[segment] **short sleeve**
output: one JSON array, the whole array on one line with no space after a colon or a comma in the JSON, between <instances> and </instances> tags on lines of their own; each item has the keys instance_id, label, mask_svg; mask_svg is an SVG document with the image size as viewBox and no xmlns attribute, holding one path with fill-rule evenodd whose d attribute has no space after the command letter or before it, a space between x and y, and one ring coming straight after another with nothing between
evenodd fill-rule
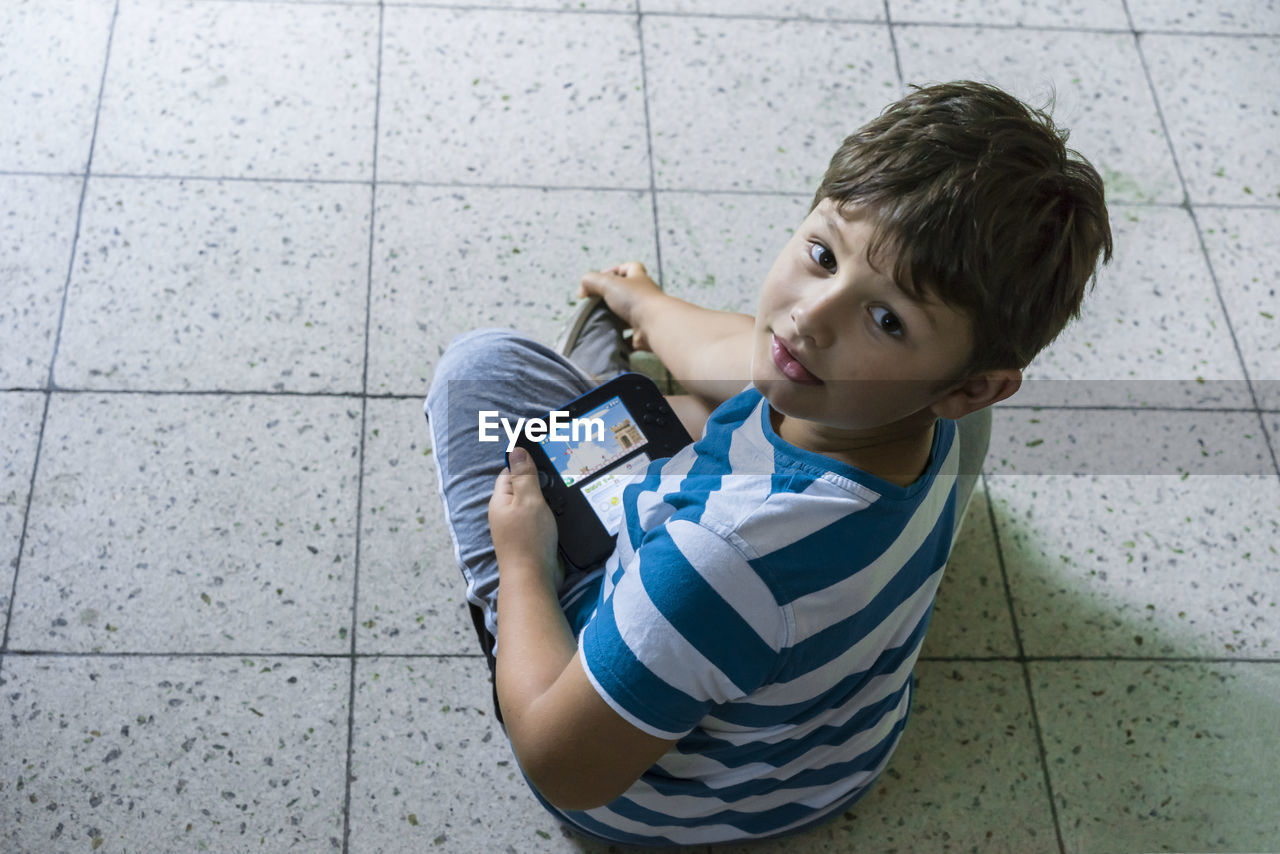
<instances>
[{"instance_id":1,"label":"short sleeve","mask_svg":"<svg viewBox=\"0 0 1280 854\"><path fill-rule=\"evenodd\" d=\"M764 683L775 670L786 629L786 618L764 578L729 539L694 522L676 517L648 533L580 636L581 659L590 680L605 701L633 725L657 737L679 738L692 730L713 706L745 697Z\"/></svg>"}]
</instances>

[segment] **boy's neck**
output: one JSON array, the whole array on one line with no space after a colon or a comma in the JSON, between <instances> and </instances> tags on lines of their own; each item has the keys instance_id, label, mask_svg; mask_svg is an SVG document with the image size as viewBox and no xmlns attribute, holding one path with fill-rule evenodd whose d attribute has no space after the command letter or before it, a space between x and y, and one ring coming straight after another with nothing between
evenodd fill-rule
<instances>
[{"instance_id":1,"label":"boy's neck","mask_svg":"<svg viewBox=\"0 0 1280 854\"><path fill-rule=\"evenodd\" d=\"M937 418L931 413L925 412L893 424L857 433L833 433L818 424L785 415L770 408L771 423L776 434L789 444L845 463L896 485L906 487L918 480L929 464Z\"/></svg>"}]
</instances>

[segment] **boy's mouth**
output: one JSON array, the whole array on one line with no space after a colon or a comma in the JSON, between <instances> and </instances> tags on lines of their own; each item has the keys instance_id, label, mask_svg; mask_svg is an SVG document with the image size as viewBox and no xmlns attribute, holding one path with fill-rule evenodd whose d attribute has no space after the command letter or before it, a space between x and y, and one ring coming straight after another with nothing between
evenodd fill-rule
<instances>
[{"instance_id":1,"label":"boy's mouth","mask_svg":"<svg viewBox=\"0 0 1280 854\"><path fill-rule=\"evenodd\" d=\"M805 385L821 385L822 381L801 364L775 333L772 337L771 346L771 353L774 363L782 374L794 382Z\"/></svg>"}]
</instances>

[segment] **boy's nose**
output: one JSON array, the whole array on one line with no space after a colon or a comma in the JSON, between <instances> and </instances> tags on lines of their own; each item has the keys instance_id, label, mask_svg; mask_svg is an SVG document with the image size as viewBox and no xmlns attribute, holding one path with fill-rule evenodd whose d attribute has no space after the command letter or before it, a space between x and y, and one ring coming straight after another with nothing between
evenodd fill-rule
<instances>
[{"instance_id":1,"label":"boy's nose","mask_svg":"<svg viewBox=\"0 0 1280 854\"><path fill-rule=\"evenodd\" d=\"M810 339L815 347L824 348L830 344L834 335L833 320L841 310L838 289L833 288L812 293L794 303L791 309L790 315L799 336Z\"/></svg>"}]
</instances>

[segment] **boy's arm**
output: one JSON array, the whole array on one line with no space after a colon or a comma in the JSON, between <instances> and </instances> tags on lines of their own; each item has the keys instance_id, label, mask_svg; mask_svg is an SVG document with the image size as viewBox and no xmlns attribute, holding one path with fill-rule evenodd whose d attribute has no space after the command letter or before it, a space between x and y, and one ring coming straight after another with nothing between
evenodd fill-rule
<instances>
[{"instance_id":1,"label":"boy's arm","mask_svg":"<svg viewBox=\"0 0 1280 854\"><path fill-rule=\"evenodd\" d=\"M532 462L520 448L511 454L511 469L500 474L488 511L499 568L497 690L507 732L522 770L548 802L561 809L582 810L602 806L623 793L676 742L649 735L628 723L599 696L587 677L557 597L556 524L539 490Z\"/></svg>"},{"instance_id":2,"label":"boy's arm","mask_svg":"<svg viewBox=\"0 0 1280 854\"><path fill-rule=\"evenodd\" d=\"M629 324L634 331L633 342L637 348L651 350L688 392L713 408L736 394L750 381L754 319L750 315L707 309L666 294L659 289L639 262L629 262L602 272L589 272L583 276L581 291L584 295L602 295L612 311Z\"/></svg>"}]
</instances>

